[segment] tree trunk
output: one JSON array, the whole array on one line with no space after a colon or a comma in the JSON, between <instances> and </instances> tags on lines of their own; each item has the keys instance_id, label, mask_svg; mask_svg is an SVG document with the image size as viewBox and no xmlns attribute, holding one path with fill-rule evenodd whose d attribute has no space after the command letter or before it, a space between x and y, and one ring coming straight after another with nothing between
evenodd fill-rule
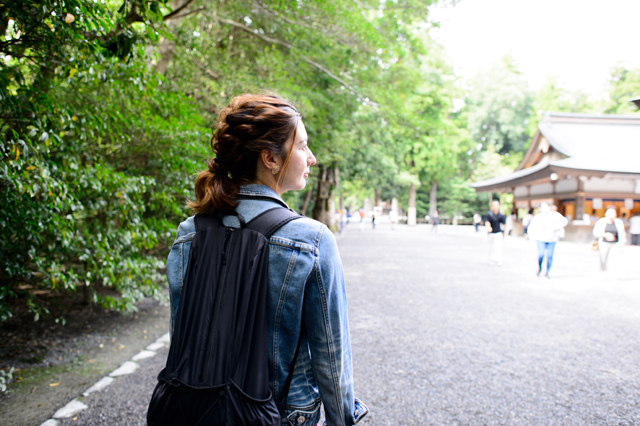
<instances>
[{"instance_id":1,"label":"tree trunk","mask_svg":"<svg viewBox=\"0 0 640 426\"><path fill-rule=\"evenodd\" d=\"M339 185L339 169L337 166L333 171L333 173L329 172L329 175L333 177L333 182L330 193L329 197L328 208L328 225L330 229L334 230L338 230L336 219L336 213L335 198L336 198Z\"/></svg>"},{"instance_id":2,"label":"tree trunk","mask_svg":"<svg viewBox=\"0 0 640 426\"><path fill-rule=\"evenodd\" d=\"M306 213L312 195L314 191L314 185L312 185L308 190L305 195L305 197L301 212L302 215L306 215Z\"/></svg>"},{"instance_id":3,"label":"tree trunk","mask_svg":"<svg viewBox=\"0 0 640 426\"><path fill-rule=\"evenodd\" d=\"M330 184L327 180L327 169L323 166L319 166L320 171L316 189L314 208L312 214L312 218L326 224L326 214L328 207L327 203L329 194L329 188L328 188Z\"/></svg>"},{"instance_id":4,"label":"tree trunk","mask_svg":"<svg viewBox=\"0 0 640 426\"><path fill-rule=\"evenodd\" d=\"M409 189L409 196L408 217L407 224L410 226L414 226L417 224L416 215L416 186L411 182Z\"/></svg>"},{"instance_id":5,"label":"tree trunk","mask_svg":"<svg viewBox=\"0 0 640 426\"><path fill-rule=\"evenodd\" d=\"M335 198L339 180L339 170L336 168L328 168L324 166L320 166L321 171L318 178L317 187L315 193L315 202L312 217L328 226L335 231L335 202L331 200Z\"/></svg>"},{"instance_id":6,"label":"tree trunk","mask_svg":"<svg viewBox=\"0 0 640 426\"><path fill-rule=\"evenodd\" d=\"M433 215L437 209L437 192L438 184L437 182L433 182L430 189L430 198L429 215L433 217Z\"/></svg>"},{"instance_id":7,"label":"tree trunk","mask_svg":"<svg viewBox=\"0 0 640 426\"><path fill-rule=\"evenodd\" d=\"M174 54L175 48L175 43L163 37L158 45L158 51L160 58L157 63L153 64L154 71L164 75L169 64ZM166 21L166 24L171 31L175 30L183 18L173 18ZM185 0L174 0L169 3L172 9L175 10L183 4Z\"/></svg>"}]
</instances>

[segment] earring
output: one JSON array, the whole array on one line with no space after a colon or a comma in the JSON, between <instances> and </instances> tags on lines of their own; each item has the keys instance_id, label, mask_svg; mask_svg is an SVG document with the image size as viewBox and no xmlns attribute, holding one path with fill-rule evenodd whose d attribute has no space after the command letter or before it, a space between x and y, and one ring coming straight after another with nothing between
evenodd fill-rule
<instances>
[{"instance_id":1,"label":"earring","mask_svg":"<svg viewBox=\"0 0 640 426\"><path fill-rule=\"evenodd\" d=\"M272 174L275 175L279 172L280 168L280 166L278 165L274 165L272 169Z\"/></svg>"}]
</instances>

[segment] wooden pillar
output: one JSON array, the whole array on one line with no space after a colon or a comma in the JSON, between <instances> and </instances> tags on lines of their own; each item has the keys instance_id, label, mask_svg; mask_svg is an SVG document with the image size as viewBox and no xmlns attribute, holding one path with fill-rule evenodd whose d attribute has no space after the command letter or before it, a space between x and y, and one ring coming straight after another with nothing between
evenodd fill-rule
<instances>
[{"instance_id":1,"label":"wooden pillar","mask_svg":"<svg viewBox=\"0 0 640 426\"><path fill-rule=\"evenodd\" d=\"M585 201L584 186L584 182L578 176L578 188L576 200L575 213L575 219L582 220L585 213Z\"/></svg>"}]
</instances>

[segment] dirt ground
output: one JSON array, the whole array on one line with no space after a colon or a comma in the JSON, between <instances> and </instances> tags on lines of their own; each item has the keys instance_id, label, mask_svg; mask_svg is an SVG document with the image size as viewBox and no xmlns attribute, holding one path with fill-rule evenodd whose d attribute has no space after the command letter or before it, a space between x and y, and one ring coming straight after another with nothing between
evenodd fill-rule
<instances>
[{"instance_id":1,"label":"dirt ground","mask_svg":"<svg viewBox=\"0 0 640 426\"><path fill-rule=\"evenodd\" d=\"M51 311L51 315L36 322L23 306L14 306L14 317L0 325L0 369L7 370L12 367L16 369L6 391L0 398L0 424L22 426L38 425L52 416L55 411L83 392L95 382L169 330L169 309L167 305L151 300L146 300L138 304L138 312L127 314L106 311L82 304L82 296L75 298L59 298L48 301L48 307ZM65 317L65 324L55 319Z\"/></svg>"}]
</instances>

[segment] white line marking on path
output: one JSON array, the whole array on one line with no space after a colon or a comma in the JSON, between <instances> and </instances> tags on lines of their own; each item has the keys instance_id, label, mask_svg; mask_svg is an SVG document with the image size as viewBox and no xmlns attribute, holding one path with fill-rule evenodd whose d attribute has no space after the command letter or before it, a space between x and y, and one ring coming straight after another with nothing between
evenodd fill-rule
<instances>
[{"instance_id":1,"label":"white line marking on path","mask_svg":"<svg viewBox=\"0 0 640 426\"><path fill-rule=\"evenodd\" d=\"M126 361L118 368L110 373L109 376L114 377L131 374L132 373L139 368L139 364L135 362L131 361Z\"/></svg>"},{"instance_id":2,"label":"white line marking on path","mask_svg":"<svg viewBox=\"0 0 640 426\"><path fill-rule=\"evenodd\" d=\"M168 333L166 333L156 340L156 342L170 343L170 334Z\"/></svg>"},{"instance_id":3,"label":"white line marking on path","mask_svg":"<svg viewBox=\"0 0 640 426\"><path fill-rule=\"evenodd\" d=\"M137 361L155 356L157 352L148 350L143 350L131 358L132 361Z\"/></svg>"},{"instance_id":4,"label":"white line marking on path","mask_svg":"<svg viewBox=\"0 0 640 426\"><path fill-rule=\"evenodd\" d=\"M163 342L155 342L151 344L145 349L152 351L157 351L157 350L162 348L165 347L165 343Z\"/></svg>"},{"instance_id":5,"label":"white line marking on path","mask_svg":"<svg viewBox=\"0 0 640 426\"><path fill-rule=\"evenodd\" d=\"M103 390L104 389L112 383L115 379L107 376L108 377L103 377L102 379L97 382L83 393L84 396L88 396L89 394L94 392Z\"/></svg>"},{"instance_id":6,"label":"white line marking on path","mask_svg":"<svg viewBox=\"0 0 640 426\"><path fill-rule=\"evenodd\" d=\"M135 361L152 357L156 355L155 351L164 347L170 343L170 334L166 333L160 337L153 343L148 346L148 347L132 357L132 361L126 361L118 368L110 373L109 376L104 377L84 392L83 395L86 396L94 392L103 390L116 379L112 378L130 374L137 370L140 366ZM55 412L52 419L49 419L39 426L60 426L60 422L54 419L65 418L69 418L80 411L87 409L89 406L75 399Z\"/></svg>"},{"instance_id":7,"label":"white line marking on path","mask_svg":"<svg viewBox=\"0 0 640 426\"><path fill-rule=\"evenodd\" d=\"M69 418L80 411L87 409L88 407L87 405L81 402L76 399L74 399L65 406L57 411L52 417L58 419L65 418Z\"/></svg>"}]
</instances>

